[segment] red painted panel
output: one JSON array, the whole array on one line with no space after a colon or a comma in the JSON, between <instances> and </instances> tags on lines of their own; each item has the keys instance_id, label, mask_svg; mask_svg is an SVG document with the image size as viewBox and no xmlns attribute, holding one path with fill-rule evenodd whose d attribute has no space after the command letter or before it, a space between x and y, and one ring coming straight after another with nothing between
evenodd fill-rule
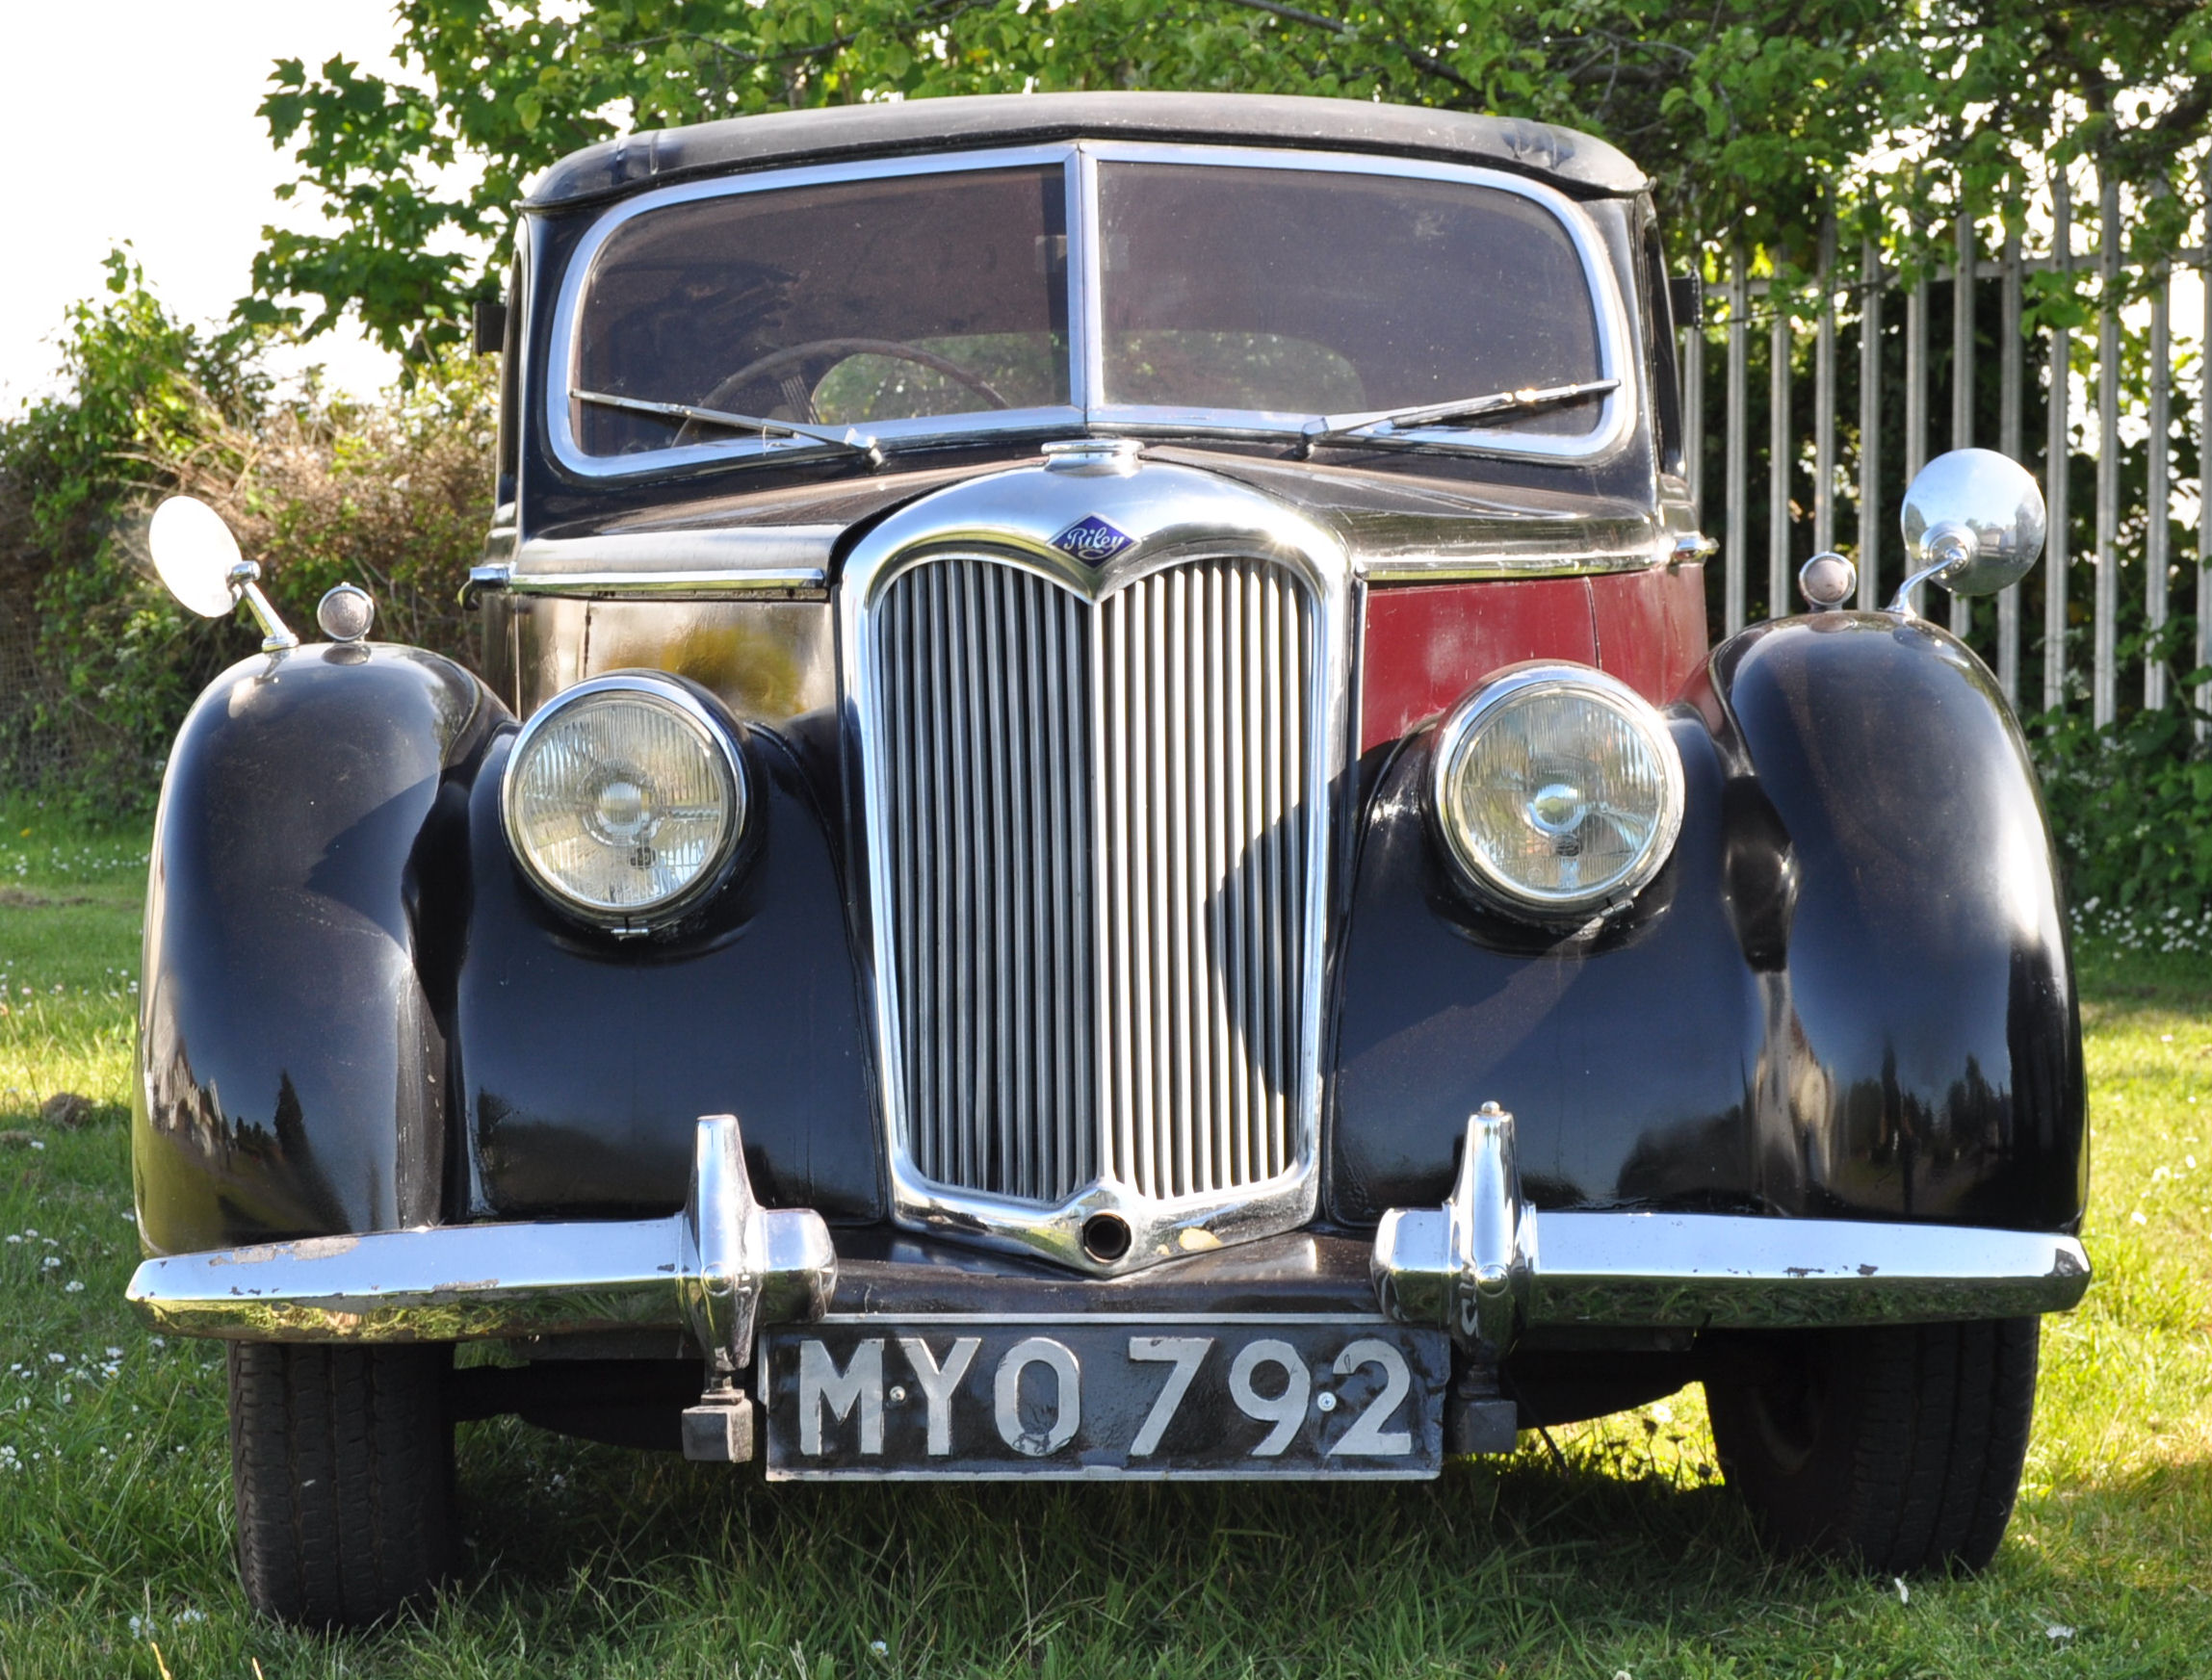
<instances>
[{"instance_id":1,"label":"red painted panel","mask_svg":"<svg viewBox=\"0 0 2212 1680\"><path fill-rule=\"evenodd\" d=\"M1653 703L1663 705L1677 698L1708 655L1705 583L1702 564L1690 563L1675 567L1594 578L1592 583L1599 663Z\"/></svg>"},{"instance_id":2,"label":"red painted panel","mask_svg":"<svg viewBox=\"0 0 2212 1680\"><path fill-rule=\"evenodd\" d=\"M1403 736L1412 726L1445 710L1494 669L1538 657L1597 664L1600 643L1588 579L1511 581L1372 588L1366 604L1360 751Z\"/></svg>"}]
</instances>

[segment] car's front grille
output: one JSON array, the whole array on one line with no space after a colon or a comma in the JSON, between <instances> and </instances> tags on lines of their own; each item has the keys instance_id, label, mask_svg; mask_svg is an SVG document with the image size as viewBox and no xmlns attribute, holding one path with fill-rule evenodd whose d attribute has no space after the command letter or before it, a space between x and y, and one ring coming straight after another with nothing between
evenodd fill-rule
<instances>
[{"instance_id":1,"label":"car's front grille","mask_svg":"<svg viewBox=\"0 0 2212 1680\"><path fill-rule=\"evenodd\" d=\"M887 918L898 1123L915 1168L933 1184L1054 1205L1105 1176L1154 1201L1206 1196L1277 1177L1297 1166L1308 969L1308 884L1315 868L1309 711L1315 668L1313 600L1294 573L1266 561L1208 559L1153 572L1095 603L1029 571L990 557L934 558L899 574L871 606L865 656L873 662L865 749L876 758L876 912Z\"/></svg>"}]
</instances>

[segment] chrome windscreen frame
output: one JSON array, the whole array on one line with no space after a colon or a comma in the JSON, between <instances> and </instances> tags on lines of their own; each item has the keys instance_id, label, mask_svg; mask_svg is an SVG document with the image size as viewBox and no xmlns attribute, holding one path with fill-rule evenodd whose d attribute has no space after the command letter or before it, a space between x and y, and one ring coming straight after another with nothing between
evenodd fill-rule
<instances>
[{"instance_id":1,"label":"chrome windscreen frame","mask_svg":"<svg viewBox=\"0 0 2212 1680\"><path fill-rule=\"evenodd\" d=\"M556 301L542 397L550 452L562 470L586 480L625 478L712 463L840 459L844 448L802 438L736 437L619 455L591 455L576 438L573 397L580 354L579 309L596 262L612 235L633 219L672 205L752 193L844 182L1059 165L1066 174L1070 403L873 423L864 429L887 452L944 443L1067 436L1084 431L1139 436L1210 435L1254 440L1298 440L1315 416L1276 411L1108 403L1104 381L1104 262L1097 236L1100 165L1120 162L1341 173L1454 182L1509 193L1541 206L1561 221L1582 265L1597 321L1600 377L1620 381L1601 401L1598 424L1582 434L1550 435L1499 426L1377 428L1350 447L1415 449L1445 453L1581 463L1609 454L1631 440L1642 392L1631 318L1600 227L1575 200L1541 182L1495 169L1383 155L1134 142L1085 141L771 170L668 186L618 201L586 232L568 260Z\"/></svg>"},{"instance_id":2,"label":"chrome windscreen frame","mask_svg":"<svg viewBox=\"0 0 2212 1680\"><path fill-rule=\"evenodd\" d=\"M864 840L853 891L868 926L869 988L894 1219L900 1225L1049 1260L1095 1276L1119 1276L1174 1258L1296 1229L1311 1221L1317 1207L1320 1148L1320 1052L1332 831L1332 791L1345 760L1353 601L1350 558L1335 535L1274 499L1209 474L1169 464L1097 476L1029 466L954 486L904 509L865 537L846 562L837 595L846 762L856 766L854 817ZM1257 1184L1170 1200L1150 1199L1102 1165L1099 1177L1054 1207L930 1181L908 1148L902 1033L890 918L875 902L875 885L891 878L890 836L872 814L887 809L886 767L872 723L882 706L870 651L872 607L898 578L918 566L952 557L982 558L1025 570L1098 604L1141 578L1192 560L1240 558L1287 565L1312 593L1315 671L1306 719L1315 747L1308 769L1306 839L1310 860L1301 919L1305 963L1298 1007L1300 1038L1289 1171ZM1051 546L1078 504L1136 539L1102 566L1089 566ZM1131 1229L1127 1253L1106 1260L1085 1249L1083 1225L1101 1213L1119 1215Z\"/></svg>"},{"instance_id":3,"label":"chrome windscreen frame","mask_svg":"<svg viewBox=\"0 0 2212 1680\"><path fill-rule=\"evenodd\" d=\"M1062 143L922 157L901 157L769 171L680 184L621 200L595 222L569 259L557 300L549 349L544 416L553 454L564 471L588 479L627 478L709 462L837 459L844 450L805 439L737 437L612 456L589 454L575 436L573 397L581 352L578 313L596 262L612 236L635 218L675 205L755 193L845 182L1059 166L1066 173L1069 231L1070 319L1077 320L1076 276L1088 259L1079 239L1075 145ZM1084 393L1076 386L1070 404L873 423L866 430L886 447L941 440L982 441L1001 436L1062 435L1082 428Z\"/></svg>"},{"instance_id":4,"label":"chrome windscreen frame","mask_svg":"<svg viewBox=\"0 0 2212 1680\"><path fill-rule=\"evenodd\" d=\"M1459 183L1512 194L1547 209L1568 232L1583 269L1597 321L1600 378L1619 381L1601 401L1599 424L1581 435L1548 435L1500 427L1432 426L1367 431L1363 444L1484 455L1582 462L1610 453L1632 436L1637 419L1638 388L1633 330L1603 239L1593 220L1569 196L1534 180L1494 169L1379 155L1124 142L1085 142L1079 146L1080 219L1092 236L1086 243L1084 284L1078 297L1084 312L1075 334L1083 364L1080 388L1091 394L1085 416L1096 429L1136 435L1185 435L1195 430L1260 438L1302 439L1314 416L1281 412L1113 403L1106 399L1103 256L1098 237L1100 165L1122 162L1366 175Z\"/></svg>"}]
</instances>

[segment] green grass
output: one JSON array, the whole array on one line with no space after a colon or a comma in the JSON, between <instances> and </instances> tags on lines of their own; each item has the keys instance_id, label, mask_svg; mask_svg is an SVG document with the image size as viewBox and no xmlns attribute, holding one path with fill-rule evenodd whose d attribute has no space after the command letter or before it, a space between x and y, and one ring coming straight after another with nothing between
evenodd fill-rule
<instances>
[{"instance_id":1,"label":"green grass","mask_svg":"<svg viewBox=\"0 0 2212 1680\"><path fill-rule=\"evenodd\" d=\"M2212 1667L2212 960L2089 954L2085 966L2097 1149L2090 1243L2101 1276L2082 1310L2046 1326L2038 1424L2018 1513L1995 1566L1979 1580L1896 1585L1767 1561L1718 1484L1697 1393L1562 1435L1565 1473L1538 1446L1412 1488L1115 1487L771 1490L722 1470L570 1442L506 1422L465 1426L459 1445L468 1572L435 1610L373 1638L290 1636L247 1616L232 1571L220 1354L145 1334L119 1305L135 1256L123 1117L145 835L78 832L31 808L0 809L0 969L9 989L0 1032L0 1676L246 1676L358 1675L1463 1674L1472 1676L2195 1676ZM74 1132L45 1126L38 1104L63 1088L95 1099L91 1124Z\"/></svg>"}]
</instances>

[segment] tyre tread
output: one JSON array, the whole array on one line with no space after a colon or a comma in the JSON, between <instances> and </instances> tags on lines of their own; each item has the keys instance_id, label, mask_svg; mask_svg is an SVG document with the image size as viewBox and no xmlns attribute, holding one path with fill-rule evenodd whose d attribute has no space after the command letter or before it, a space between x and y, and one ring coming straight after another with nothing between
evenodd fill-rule
<instances>
[{"instance_id":1,"label":"tyre tread","mask_svg":"<svg viewBox=\"0 0 2212 1680\"><path fill-rule=\"evenodd\" d=\"M435 1347L371 1348L240 1343L229 1349L231 1440L241 1577L249 1601L261 1613L305 1627L360 1626L380 1620L431 1587L447 1567L452 1433L445 1402L446 1349Z\"/></svg>"},{"instance_id":2,"label":"tyre tread","mask_svg":"<svg viewBox=\"0 0 2212 1680\"><path fill-rule=\"evenodd\" d=\"M1782 1549L1841 1556L1883 1575L1983 1568L1993 1556L2013 1512L2032 1423L2040 1321L2026 1318L1801 1333L1782 1346L1825 1386L1827 1409L1804 1463L1786 1465L1768 1452L1757 1428L1756 1383L1719 1379L1707 1383L1716 1444L1729 1480L1742 1493L1768 1538Z\"/></svg>"}]
</instances>

